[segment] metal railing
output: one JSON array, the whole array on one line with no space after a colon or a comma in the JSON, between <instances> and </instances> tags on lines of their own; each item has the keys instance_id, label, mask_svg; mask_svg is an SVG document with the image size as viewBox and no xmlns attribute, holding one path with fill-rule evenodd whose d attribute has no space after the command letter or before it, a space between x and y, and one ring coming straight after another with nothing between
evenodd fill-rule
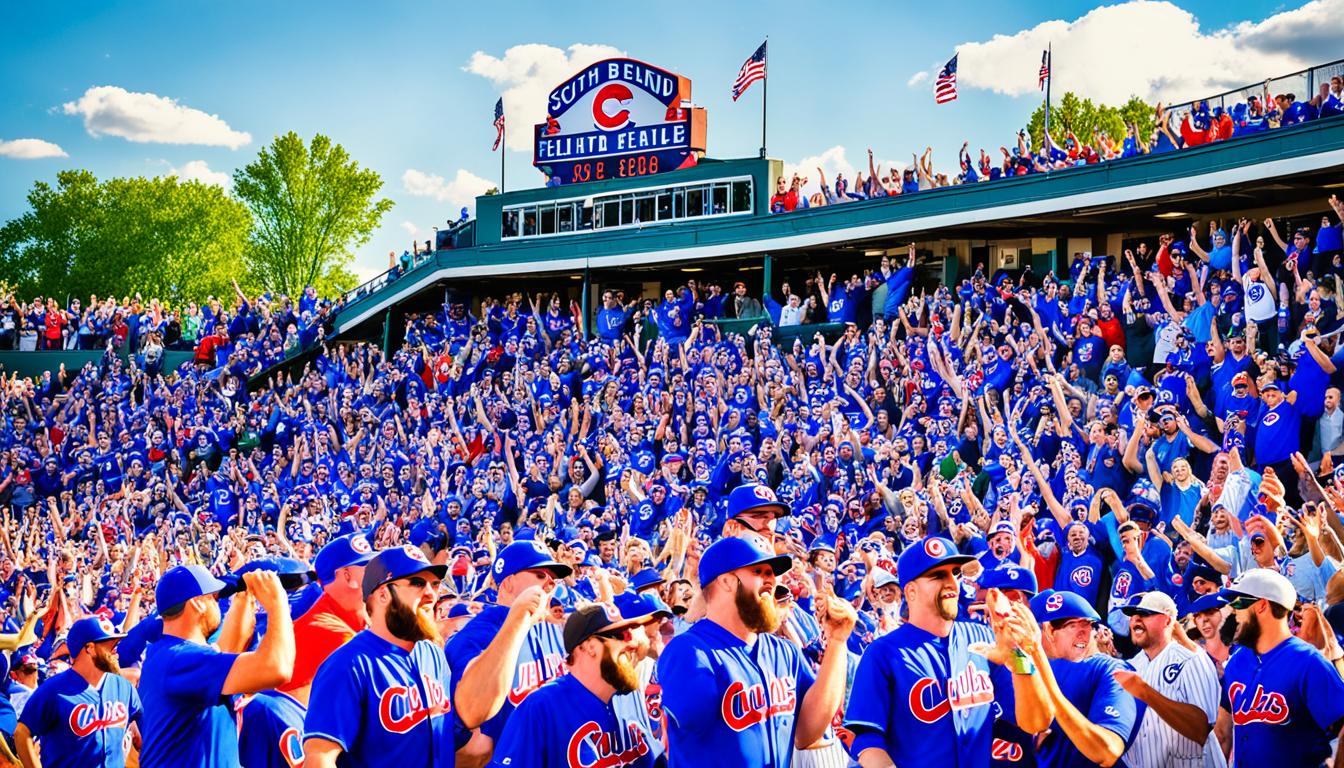
<instances>
[{"instance_id":1,"label":"metal railing","mask_svg":"<svg viewBox=\"0 0 1344 768\"><path fill-rule=\"evenodd\" d=\"M1206 102L1209 109L1221 108L1225 111L1240 103L1246 103L1251 95L1264 99L1266 91L1271 99L1278 94L1293 93L1298 101L1309 101L1314 98L1320 84L1329 82L1331 77L1338 75L1344 76L1344 58L1270 79L1264 82L1245 86L1207 97L1169 106L1165 110L1169 126L1173 131L1178 130L1186 114L1190 113L1195 102Z\"/></svg>"}]
</instances>

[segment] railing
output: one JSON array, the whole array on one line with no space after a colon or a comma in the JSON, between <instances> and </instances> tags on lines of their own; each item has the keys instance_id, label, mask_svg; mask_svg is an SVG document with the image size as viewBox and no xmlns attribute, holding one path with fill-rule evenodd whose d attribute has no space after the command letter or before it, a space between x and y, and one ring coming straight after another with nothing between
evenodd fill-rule
<instances>
[{"instance_id":1,"label":"railing","mask_svg":"<svg viewBox=\"0 0 1344 768\"><path fill-rule=\"evenodd\" d=\"M1344 76L1344 58L1335 61L1270 79L1262 83L1254 84L1231 90L1206 98L1198 99L1167 107L1168 125L1176 131L1196 101L1206 102L1210 110L1220 107L1228 111L1238 103L1245 103L1251 95L1263 98L1267 89L1271 100L1275 94L1293 93L1299 101L1309 101L1315 97L1319 84L1328 83L1331 77L1337 75ZM1270 105L1265 105L1268 110Z\"/></svg>"}]
</instances>

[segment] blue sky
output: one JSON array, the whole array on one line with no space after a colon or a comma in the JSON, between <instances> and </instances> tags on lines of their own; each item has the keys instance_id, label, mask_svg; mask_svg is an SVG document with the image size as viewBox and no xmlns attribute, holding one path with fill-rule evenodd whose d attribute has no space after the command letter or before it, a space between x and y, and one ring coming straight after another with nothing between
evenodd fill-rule
<instances>
[{"instance_id":1,"label":"blue sky","mask_svg":"<svg viewBox=\"0 0 1344 768\"><path fill-rule=\"evenodd\" d=\"M512 132L527 137L548 90L573 71L613 49L691 78L695 103L708 108L710 156L753 156L759 143L759 85L734 105L728 89L742 61L768 33L770 40L770 155L809 168L821 161L828 173L864 162L869 146L890 165L932 144L937 166L951 171L962 139L990 150L1008 142L1040 100L1034 76L1045 40L1055 45L1056 89L1072 88L1109 102L1133 93L1174 102L1330 59L1344 26L1344 0L1291 3L1201 2L1053 3L724 3L702 17L699 5L679 18L666 3L353 3L197 2L8 4L0 15L0 217L10 218L26 210L25 194L35 180L51 180L61 168L88 168L101 177L171 173L220 181L281 132L326 133L385 179L384 194L397 203L371 242L357 251L357 270L372 275L416 234L421 240L499 176L499 155L490 153L493 101L504 93ZM931 75L956 49L961 51L961 98L952 105L934 106ZM507 153L509 189L540 183L522 143Z\"/></svg>"}]
</instances>

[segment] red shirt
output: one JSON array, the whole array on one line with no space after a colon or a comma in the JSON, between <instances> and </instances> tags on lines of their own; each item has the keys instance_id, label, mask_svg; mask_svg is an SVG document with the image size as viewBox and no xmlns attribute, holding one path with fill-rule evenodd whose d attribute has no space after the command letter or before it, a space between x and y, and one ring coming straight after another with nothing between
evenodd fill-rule
<instances>
[{"instance_id":1,"label":"red shirt","mask_svg":"<svg viewBox=\"0 0 1344 768\"><path fill-rule=\"evenodd\" d=\"M280 692L292 691L311 683L319 666L328 656L365 627L365 622L358 616L345 610L325 592L303 615L294 621L295 646L298 651L291 680L287 684L277 687ZM333 626L337 623L343 624L349 631L338 630Z\"/></svg>"}]
</instances>

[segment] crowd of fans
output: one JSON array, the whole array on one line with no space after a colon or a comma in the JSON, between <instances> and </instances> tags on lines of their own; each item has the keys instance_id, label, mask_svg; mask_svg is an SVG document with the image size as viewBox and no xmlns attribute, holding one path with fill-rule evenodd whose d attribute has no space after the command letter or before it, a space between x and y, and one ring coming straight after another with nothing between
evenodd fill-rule
<instances>
[{"instance_id":1,"label":"crowd of fans","mask_svg":"<svg viewBox=\"0 0 1344 768\"><path fill-rule=\"evenodd\" d=\"M929 189L1053 171L1198 146L1344 114L1344 77L1337 75L1320 84L1318 94L1302 102L1295 93L1270 94L1267 81L1261 95L1251 94L1244 101L1228 107L1209 105L1208 101L1196 101L1179 115L1173 115L1159 103L1155 109L1155 126L1147 137L1132 123L1126 124L1124 139L1117 141L1100 130L1082 138L1068 131L1061 141L1047 133L1036 147L1023 130L1017 133L1015 145L999 147L999 157L981 149L977 158L968 151L969 142L963 144L958 154L959 171L954 174L934 171L932 147L913 157L909 168L883 170L868 150L868 176L858 171L851 182L838 172L830 185L823 171L817 167L819 192L805 193L811 179L795 173L792 178L778 177L769 208L773 214L874 198L910 194Z\"/></svg>"},{"instance_id":2,"label":"crowd of fans","mask_svg":"<svg viewBox=\"0 0 1344 768\"><path fill-rule=\"evenodd\" d=\"M555 583L549 620L560 625L576 608L626 592L654 592L673 616L651 633L651 656L698 617L699 557L720 537L755 533L793 561L775 601L788 615L779 631L815 661L826 643L811 609L833 595L857 608L858 627L844 642L852 662L903 621L895 561L914 543L938 535L975 560L964 565L963 616L984 611L974 583L1008 585L1027 594L1049 589L1076 594L1102 616L1093 651L1127 658L1143 646L1131 635L1131 600L1156 591L1171 598L1184 643L1205 650L1221 671L1230 654L1230 608L1211 595L1251 568L1279 570L1297 593L1290 626L1334 660L1344 628L1344 483L1344 413L1339 409L1344 350L1338 343L1343 203L1330 197L1334 216L1282 236L1273 220L1199 223L1112 257L1075 254L1065 275L971 269L956 285L915 285L915 249L862 265L850 275L799 274L775 296L691 281L651 298L606 291L590 322L557 295L447 302L438 312L410 316L394 352L322 338L332 307L313 295L213 301L178 312L138 300L15 304L3 314L7 343L36 328L41 348L108 349L102 362L0 386L0 601L11 672L0 706L0 730L11 741L33 687L71 664L65 633L80 617L98 616L131 633L116 649L120 667L131 679L164 626L155 586L175 565L201 565L218 577L258 568L281 571L294 618L341 589L313 558L334 543L363 535L376 551L408 545L449 568L433 614L441 641L500 599L501 550L528 540L565 566ZM322 350L312 362L251 392L243 382L306 333ZM112 353L152 345L198 351L195 362L165 371ZM759 485L789 513L752 513L728 502L735 490ZM773 343L775 326L840 322L842 335ZM297 667L311 675L324 656L299 636ZM720 318L760 319L744 333L724 332Z\"/></svg>"}]
</instances>

